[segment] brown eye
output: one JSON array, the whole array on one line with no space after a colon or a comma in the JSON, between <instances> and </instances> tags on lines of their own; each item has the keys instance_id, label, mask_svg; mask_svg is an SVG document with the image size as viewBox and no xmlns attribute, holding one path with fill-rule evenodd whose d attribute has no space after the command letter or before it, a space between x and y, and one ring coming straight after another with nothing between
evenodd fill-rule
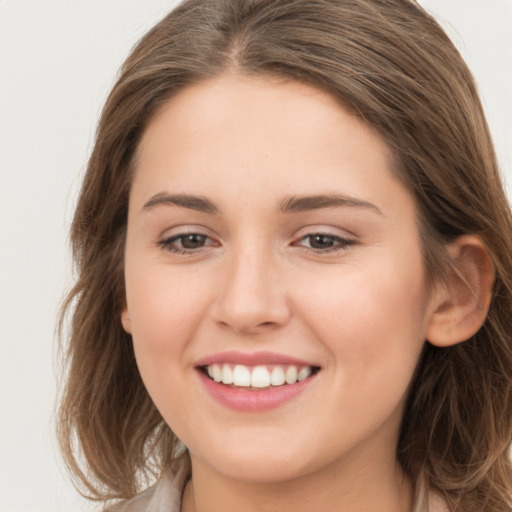
<instances>
[{"instance_id":1,"label":"brown eye","mask_svg":"<svg viewBox=\"0 0 512 512\"><path fill-rule=\"evenodd\" d=\"M345 250L350 246L356 244L355 240L345 238L325 233L311 233L301 238L299 241L294 243L295 246L303 247L308 251L320 254L325 253L336 252Z\"/></svg>"},{"instance_id":2,"label":"brown eye","mask_svg":"<svg viewBox=\"0 0 512 512\"><path fill-rule=\"evenodd\" d=\"M218 246L217 242L208 236L200 233L184 233L161 240L157 244L162 248L170 252L178 254L193 254L206 247L213 246Z\"/></svg>"},{"instance_id":3,"label":"brown eye","mask_svg":"<svg viewBox=\"0 0 512 512\"><path fill-rule=\"evenodd\" d=\"M182 248L187 249L195 249L201 247L205 244L207 237L204 235L194 233L190 234L184 235L179 238Z\"/></svg>"},{"instance_id":4,"label":"brown eye","mask_svg":"<svg viewBox=\"0 0 512 512\"><path fill-rule=\"evenodd\" d=\"M336 241L335 237L323 234L314 234L307 237L310 247L314 249L328 249L334 246Z\"/></svg>"}]
</instances>

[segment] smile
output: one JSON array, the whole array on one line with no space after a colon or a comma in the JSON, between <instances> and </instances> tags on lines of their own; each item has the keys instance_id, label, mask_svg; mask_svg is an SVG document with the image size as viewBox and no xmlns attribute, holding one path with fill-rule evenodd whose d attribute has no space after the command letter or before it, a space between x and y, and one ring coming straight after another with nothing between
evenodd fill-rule
<instances>
[{"instance_id":1,"label":"smile","mask_svg":"<svg viewBox=\"0 0 512 512\"><path fill-rule=\"evenodd\" d=\"M238 352L224 352L203 358L196 363L196 371L208 395L221 405L230 409L246 413L262 412L280 407L300 396L309 388L314 385L320 372L321 367L287 355L263 352L249 354Z\"/></svg>"},{"instance_id":2,"label":"smile","mask_svg":"<svg viewBox=\"0 0 512 512\"><path fill-rule=\"evenodd\" d=\"M287 365L266 365L248 366L241 364L220 363L208 365L203 367L204 372L209 378L215 382L243 388L256 390L295 384L303 381L307 379L317 371L318 367L309 366Z\"/></svg>"}]
</instances>

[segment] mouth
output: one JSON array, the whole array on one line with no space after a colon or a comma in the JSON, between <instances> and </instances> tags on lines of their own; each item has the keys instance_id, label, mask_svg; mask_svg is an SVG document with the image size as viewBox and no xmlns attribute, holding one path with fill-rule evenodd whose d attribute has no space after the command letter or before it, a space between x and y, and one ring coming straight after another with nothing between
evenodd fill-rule
<instances>
[{"instance_id":1,"label":"mouth","mask_svg":"<svg viewBox=\"0 0 512 512\"><path fill-rule=\"evenodd\" d=\"M217 363L200 366L199 370L211 381L231 387L254 391L290 386L309 379L319 371L321 367L315 366L287 364L259 365L250 366L241 364L235 364L227 363Z\"/></svg>"}]
</instances>

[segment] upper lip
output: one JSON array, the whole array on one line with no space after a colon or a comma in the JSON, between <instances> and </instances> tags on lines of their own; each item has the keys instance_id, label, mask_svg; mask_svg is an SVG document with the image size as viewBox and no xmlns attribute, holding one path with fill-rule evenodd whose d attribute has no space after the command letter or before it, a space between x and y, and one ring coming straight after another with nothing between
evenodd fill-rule
<instances>
[{"instance_id":1,"label":"upper lip","mask_svg":"<svg viewBox=\"0 0 512 512\"><path fill-rule=\"evenodd\" d=\"M208 366L214 364L226 363L231 364L239 364L247 366L270 365L274 364L279 365L314 366L320 366L313 363L284 354L262 351L250 353L235 351L226 351L209 355L197 361L196 366L201 367Z\"/></svg>"}]
</instances>

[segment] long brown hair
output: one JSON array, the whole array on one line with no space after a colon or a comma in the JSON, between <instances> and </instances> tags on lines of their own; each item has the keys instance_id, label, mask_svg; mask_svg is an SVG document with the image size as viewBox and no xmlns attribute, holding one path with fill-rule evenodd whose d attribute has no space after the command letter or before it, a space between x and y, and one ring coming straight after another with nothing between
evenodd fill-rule
<instances>
[{"instance_id":1,"label":"long brown hair","mask_svg":"<svg viewBox=\"0 0 512 512\"><path fill-rule=\"evenodd\" d=\"M496 272L493 298L485 325L470 340L442 350L426 343L412 384L399 439L397 458L413 480L425 477L429 486L445 497L452 511L511 511L512 472L507 450L512 437L512 218L500 179L493 146L472 76L456 49L434 19L412 0L186 0L145 35L129 56L104 107L70 232L78 280L64 303L60 326L66 326L65 367L67 378L61 401L59 439L69 467L92 498L104 499L132 497L148 479L175 463L177 440L150 400L137 370L130 337L121 329L120 312L124 304L123 253L134 156L141 136L156 111L175 93L186 85L233 71L250 75L278 75L307 83L332 93L354 114L377 130L394 153L394 171L417 199L426 270L433 281L443 275L443 245L469 232L482 236Z\"/></svg>"}]
</instances>

